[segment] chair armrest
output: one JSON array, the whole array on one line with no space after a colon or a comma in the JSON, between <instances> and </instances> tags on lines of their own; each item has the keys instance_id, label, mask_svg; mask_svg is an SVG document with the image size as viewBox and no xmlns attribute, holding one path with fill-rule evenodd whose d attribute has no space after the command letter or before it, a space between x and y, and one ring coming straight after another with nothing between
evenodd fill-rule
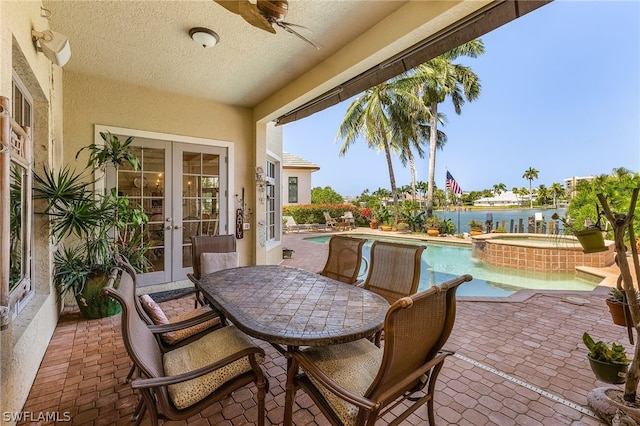
<instances>
[{"instance_id":1,"label":"chair armrest","mask_svg":"<svg viewBox=\"0 0 640 426\"><path fill-rule=\"evenodd\" d=\"M377 404L362 396L344 388L323 372L302 352L289 352L285 356L293 358L298 362L299 366L305 370L306 374L312 376L328 389L345 400L355 405L369 410L376 406Z\"/></svg>"},{"instance_id":2,"label":"chair armrest","mask_svg":"<svg viewBox=\"0 0 640 426\"><path fill-rule=\"evenodd\" d=\"M195 276L193 273L187 273L187 276L190 281L196 285L196 286L199 285L199 281Z\"/></svg>"},{"instance_id":3,"label":"chair armrest","mask_svg":"<svg viewBox=\"0 0 640 426\"><path fill-rule=\"evenodd\" d=\"M393 398L399 391L404 392L406 387L417 380L423 375L430 371L439 364L443 363L446 357L455 354L451 351L440 351L434 358L407 376L395 386L389 388L378 397L382 400L389 398ZM427 377L431 378L431 374Z\"/></svg>"},{"instance_id":4,"label":"chair armrest","mask_svg":"<svg viewBox=\"0 0 640 426\"><path fill-rule=\"evenodd\" d=\"M264 351L258 347L244 349L219 361L189 372L173 376L168 376L153 378L137 378L130 382L132 388L151 388L170 385L194 379L210 373L223 367L246 356L253 357L255 362L255 354L262 354L264 357Z\"/></svg>"}]
</instances>

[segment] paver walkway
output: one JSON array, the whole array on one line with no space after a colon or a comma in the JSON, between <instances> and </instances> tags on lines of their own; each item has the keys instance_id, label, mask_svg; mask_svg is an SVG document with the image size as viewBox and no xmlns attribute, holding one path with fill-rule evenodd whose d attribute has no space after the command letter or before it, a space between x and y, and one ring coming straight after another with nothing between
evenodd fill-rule
<instances>
[{"instance_id":1,"label":"paver walkway","mask_svg":"<svg viewBox=\"0 0 640 426\"><path fill-rule=\"evenodd\" d=\"M607 385L596 380L589 367L581 337L585 330L598 339L621 341L630 349L624 328L612 324L604 300L608 288L600 287L592 292L554 292L536 293L530 297L500 302L459 299L456 324L446 347L457 352L447 360L439 379L435 405L437 425L446 425L601 425L586 406L586 395L592 388ZM85 320L73 309L67 309L59 322L23 411L68 413L72 425L126 425L138 398L124 381L130 364L120 337L119 316L96 320ZM249 387L185 422L168 422L164 424L207 425L231 425L252 424L256 409L253 389ZM268 424L282 424L286 360L267 344L261 343L268 353L264 367L271 385L266 403ZM315 271L322 269L327 253L327 245L303 240L308 234L284 235L283 245L294 250L293 256L282 263ZM297 395L294 419L295 425L324 425L328 424L315 405L302 391ZM404 423L408 425L427 425L426 409L421 408ZM190 300L164 302L164 308L170 313L191 307Z\"/></svg>"}]
</instances>

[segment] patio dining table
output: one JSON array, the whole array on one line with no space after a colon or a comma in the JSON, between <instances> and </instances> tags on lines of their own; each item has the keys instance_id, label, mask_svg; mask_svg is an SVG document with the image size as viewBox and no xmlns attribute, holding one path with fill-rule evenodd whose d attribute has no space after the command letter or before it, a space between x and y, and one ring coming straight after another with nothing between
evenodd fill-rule
<instances>
[{"instance_id":1,"label":"patio dining table","mask_svg":"<svg viewBox=\"0 0 640 426\"><path fill-rule=\"evenodd\" d=\"M348 342L371 336L382 329L385 316L389 306L387 301L376 294L356 286L349 285L306 270L280 265L257 265L222 270L204 276L200 281L199 286L206 299L240 330L253 337L269 342L282 353L300 346L318 346Z\"/></svg>"}]
</instances>

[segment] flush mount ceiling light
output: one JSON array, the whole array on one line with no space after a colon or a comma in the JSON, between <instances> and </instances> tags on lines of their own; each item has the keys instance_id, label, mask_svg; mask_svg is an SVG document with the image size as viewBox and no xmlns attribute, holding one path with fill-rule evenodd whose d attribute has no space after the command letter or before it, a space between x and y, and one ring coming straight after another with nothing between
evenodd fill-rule
<instances>
[{"instance_id":1,"label":"flush mount ceiling light","mask_svg":"<svg viewBox=\"0 0 640 426\"><path fill-rule=\"evenodd\" d=\"M189 30L189 34L192 39L201 46L205 48L209 48L214 46L218 43L220 39L217 33L209 29L202 27L194 27Z\"/></svg>"}]
</instances>

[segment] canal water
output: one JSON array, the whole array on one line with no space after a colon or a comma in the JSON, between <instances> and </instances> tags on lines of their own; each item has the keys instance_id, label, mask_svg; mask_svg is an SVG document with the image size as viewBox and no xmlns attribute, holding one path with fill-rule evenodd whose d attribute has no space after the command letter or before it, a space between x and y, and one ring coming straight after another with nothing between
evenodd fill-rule
<instances>
[{"instance_id":1,"label":"canal water","mask_svg":"<svg viewBox=\"0 0 640 426\"><path fill-rule=\"evenodd\" d=\"M493 210L455 210L447 211L437 210L433 214L442 219L451 219L457 229L456 233L467 233L471 230L467 223L473 219L485 224L489 214L493 224L492 229L496 229L496 224L500 225L504 220L506 231L510 231L510 221L514 220L514 226L518 226L520 218L523 222L524 230L514 229L514 232L528 232L529 217L533 217L535 225L536 218L542 219L538 223L538 233L541 233L540 225L544 222L546 226L545 232L548 232L548 224L553 213L558 213L559 217L564 217L566 213L566 208L560 208L556 209L515 209ZM555 227L560 227L560 234L562 229L560 221L556 221Z\"/></svg>"}]
</instances>

